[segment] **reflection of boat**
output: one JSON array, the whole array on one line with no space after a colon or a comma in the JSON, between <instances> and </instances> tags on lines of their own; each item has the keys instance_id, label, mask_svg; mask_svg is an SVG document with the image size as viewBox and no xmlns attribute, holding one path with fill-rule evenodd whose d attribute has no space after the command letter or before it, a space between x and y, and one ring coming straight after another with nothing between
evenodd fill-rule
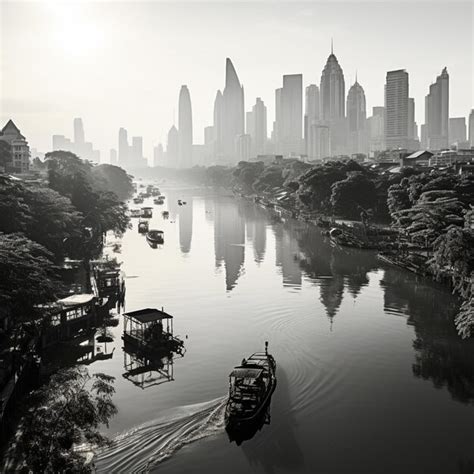
<instances>
[{"instance_id":1,"label":"reflection of boat","mask_svg":"<svg viewBox=\"0 0 474 474\"><path fill-rule=\"evenodd\" d=\"M138 232L141 233L147 233L149 230L149 224L147 220L140 219L138 226Z\"/></svg>"},{"instance_id":2,"label":"reflection of boat","mask_svg":"<svg viewBox=\"0 0 474 474\"><path fill-rule=\"evenodd\" d=\"M265 424L269 425L271 420L270 411L271 395L269 401L265 405L264 409L255 418L255 419L240 426L235 426L227 425L226 430L227 434L230 441L234 441L239 446L245 441L249 440L253 438L257 432L261 430Z\"/></svg>"},{"instance_id":3,"label":"reflection of boat","mask_svg":"<svg viewBox=\"0 0 474 474\"><path fill-rule=\"evenodd\" d=\"M130 217L135 218L139 218L141 213L142 212L138 209L131 209L130 212Z\"/></svg>"},{"instance_id":4,"label":"reflection of boat","mask_svg":"<svg viewBox=\"0 0 474 474\"><path fill-rule=\"evenodd\" d=\"M243 360L241 366L236 366L229 376L230 380L229 397L226 407L225 414L225 422L227 431L234 433L233 439L236 438L235 434L248 432L253 426L259 422L264 415L271 399L271 396L276 387L276 363L272 355L268 354L268 344L266 341L265 346L265 352L260 352L252 354L247 360Z\"/></svg>"},{"instance_id":5,"label":"reflection of boat","mask_svg":"<svg viewBox=\"0 0 474 474\"><path fill-rule=\"evenodd\" d=\"M164 242L164 232L159 230L152 230L154 229L147 231L146 237L148 241L154 244L163 244Z\"/></svg>"},{"instance_id":6,"label":"reflection of boat","mask_svg":"<svg viewBox=\"0 0 474 474\"><path fill-rule=\"evenodd\" d=\"M141 210L141 217L144 218L151 218L152 216L152 212L153 208L151 207L142 207Z\"/></svg>"},{"instance_id":7,"label":"reflection of boat","mask_svg":"<svg viewBox=\"0 0 474 474\"><path fill-rule=\"evenodd\" d=\"M166 219L169 218L169 211L163 211L162 213L162 217Z\"/></svg>"}]
</instances>

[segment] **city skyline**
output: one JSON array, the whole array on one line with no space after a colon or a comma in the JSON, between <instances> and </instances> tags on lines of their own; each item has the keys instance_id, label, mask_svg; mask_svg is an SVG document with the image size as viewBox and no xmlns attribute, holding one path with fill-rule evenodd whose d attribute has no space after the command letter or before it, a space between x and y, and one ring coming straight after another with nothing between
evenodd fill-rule
<instances>
[{"instance_id":1,"label":"city skyline","mask_svg":"<svg viewBox=\"0 0 474 474\"><path fill-rule=\"evenodd\" d=\"M149 49L157 48L161 66L149 65L144 72L129 79L130 71L117 74L116 67L127 64L127 57L119 58L120 41L111 46L116 34L108 26L98 33L106 10L102 4L75 5L71 12L61 10L66 7L55 3L50 7L39 1L26 10L23 4L13 3L2 6L3 39L14 43L22 58L7 49L3 59L2 104L2 121L13 118L29 137L31 145L42 151L49 151L52 133L70 135L72 118L81 117L87 125L89 139L100 149L102 156L106 157L110 148L116 148L117 130L122 127L143 136L144 154L151 164L153 146L166 142L166 135L178 110L178 95L180 84L187 83L192 100L195 143L204 143L204 127L212 124L214 97L223 82L222 60L231 57L247 99L245 113L259 96L267 107L269 134L275 114L274 95L284 75L303 74L303 88L317 83L330 51L330 38L334 36L334 52L344 72L346 89L354 83L355 70L366 95L368 117L373 106L382 106L385 77L388 70L406 69L410 76L410 96L416 100L416 121L420 127L424 122L424 97L443 67L448 67L451 82L450 117L468 116L472 106L472 54L469 33L472 23L472 5L462 2L453 7L443 4L383 4L339 4L354 13L352 21L338 17L337 26L332 22L337 10L328 4L282 4L278 13L273 12L270 4L234 5L232 12L238 21L251 11L255 14L253 24L241 24L249 35L230 40L226 34L226 46L215 43L211 54L206 48L230 18L230 7L224 4L189 4L189 10L200 9L204 20L197 26L186 19L171 32L164 25L164 20L180 16L183 6L167 4L139 5L120 4L110 13L117 26L129 16L131 30L143 27L143 37L134 40L137 48L144 44ZM383 36L383 47L374 43L377 34L382 34L381 18L385 19L385 28L396 23L404 12L407 31L416 24L415 17L420 9L433 27L453 28L443 20L448 17L457 24L455 40L450 34L430 39L430 48L423 49L428 40L412 28L406 38L399 38L397 46L393 38ZM186 46L193 49L189 41L192 31L204 35L200 50L188 65L178 54L173 57L156 42L157 35L146 16L159 13L157 29L166 38L175 39L183 29L192 27L177 44L177 52ZM35 66L37 59L25 53L26 43L33 33L40 34L46 27L52 31L40 41L47 41L50 49L39 54L46 68L52 64L58 77L50 85L22 72ZM88 39L74 40L54 36L60 19L64 28L72 15L77 24L71 33L79 35L92 29ZM357 21L370 11L371 32L347 39ZM72 63L86 71L66 85L65 74L71 72ZM14 28L17 16L31 27L21 37ZM151 98L145 100L135 89L125 98L125 86L139 88ZM133 64L141 64L147 56L136 48ZM293 45L289 35L294 29L304 41ZM413 53L415 45L425 54L421 66ZM84 103L81 97L93 88L92 99ZM213 32L202 32L210 22L216 25ZM318 14L331 21L323 26ZM113 58L112 69L105 69ZM456 47L462 41L464 48Z\"/></svg>"}]
</instances>

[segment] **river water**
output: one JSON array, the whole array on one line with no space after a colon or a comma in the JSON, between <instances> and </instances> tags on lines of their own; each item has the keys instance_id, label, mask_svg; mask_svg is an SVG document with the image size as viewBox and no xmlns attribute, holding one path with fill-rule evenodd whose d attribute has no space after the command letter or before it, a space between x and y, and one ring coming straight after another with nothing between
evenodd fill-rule
<instances>
[{"instance_id":1,"label":"river water","mask_svg":"<svg viewBox=\"0 0 474 474\"><path fill-rule=\"evenodd\" d=\"M116 441L97 456L97 467L100 472L154 471L164 473L472 473L474 469L474 341L460 341L452 324L457 302L447 289L407 272L380 263L372 252L333 247L317 228L294 220L279 222L251 202L202 190L164 188L165 206L155 206L150 227L165 231L165 244L154 250L137 231L137 220L123 238L118 256L126 276L126 311L157 306L174 315L174 333L185 340L186 353L158 370L139 374L132 372L139 362L122 350L122 322L113 330L115 341L96 349L114 356L90 365L90 371L101 371L116 377L114 400L120 410L107 431ZM265 340L276 359L278 384L270 406L270 422L240 446L230 442L223 427L223 413L230 369L253 352L263 350ZM161 217L162 210L171 212L168 221ZM187 201L185 206L178 206L177 199Z\"/></svg>"}]
</instances>

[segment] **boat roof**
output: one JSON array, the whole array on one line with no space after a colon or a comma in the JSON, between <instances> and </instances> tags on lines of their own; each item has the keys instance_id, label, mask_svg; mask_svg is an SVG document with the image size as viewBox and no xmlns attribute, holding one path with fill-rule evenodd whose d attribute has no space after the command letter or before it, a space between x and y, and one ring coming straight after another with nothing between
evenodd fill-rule
<instances>
[{"instance_id":1,"label":"boat roof","mask_svg":"<svg viewBox=\"0 0 474 474\"><path fill-rule=\"evenodd\" d=\"M142 323L145 323L157 321L165 319L171 319L174 317L162 310L152 308L148 308L139 310L125 313L124 312L124 316L127 316L133 318Z\"/></svg>"},{"instance_id":2,"label":"boat roof","mask_svg":"<svg viewBox=\"0 0 474 474\"><path fill-rule=\"evenodd\" d=\"M263 369L261 368L254 367L250 366L236 366L230 375L231 377L242 378L257 378L263 373Z\"/></svg>"},{"instance_id":3,"label":"boat roof","mask_svg":"<svg viewBox=\"0 0 474 474\"><path fill-rule=\"evenodd\" d=\"M84 304L88 303L94 299L94 294L75 294L59 300L56 302L64 306L71 306Z\"/></svg>"}]
</instances>

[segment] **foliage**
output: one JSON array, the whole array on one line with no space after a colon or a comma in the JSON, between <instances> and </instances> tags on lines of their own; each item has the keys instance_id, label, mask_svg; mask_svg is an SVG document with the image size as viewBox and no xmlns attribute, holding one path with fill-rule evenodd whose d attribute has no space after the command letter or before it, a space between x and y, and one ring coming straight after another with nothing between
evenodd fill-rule
<instances>
[{"instance_id":1,"label":"foliage","mask_svg":"<svg viewBox=\"0 0 474 474\"><path fill-rule=\"evenodd\" d=\"M84 442L93 445L103 445L108 441L99 431L100 424L108 425L109 419L118 412L112 401L114 377L99 373L91 375L83 366L63 370L52 376L48 384L33 393L30 400L32 406L21 420L16 436L9 448L9 456L13 461L16 470L23 472L41 472L45 473L68 472L91 472L90 467L84 464L84 457L74 448Z\"/></svg>"},{"instance_id":2,"label":"foliage","mask_svg":"<svg viewBox=\"0 0 474 474\"><path fill-rule=\"evenodd\" d=\"M455 322L456 328L459 334L463 338L468 338L474 336L474 297L472 296L465 300L461 306L459 311L455 318ZM474 294L474 291L471 290L471 294Z\"/></svg>"},{"instance_id":3,"label":"foliage","mask_svg":"<svg viewBox=\"0 0 474 474\"><path fill-rule=\"evenodd\" d=\"M283 170L281 166L273 165L271 166L265 167L263 171L254 183L253 188L258 192L262 192L269 191L273 189L277 189L282 187L285 180L283 174Z\"/></svg>"},{"instance_id":4,"label":"foliage","mask_svg":"<svg viewBox=\"0 0 474 474\"><path fill-rule=\"evenodd\" d=\"M233 171L232 174L235 185L241 188L243 192L253 193L254 191L253 185L258 178L264 170L264 162L251 162L241 161Z\"/></svg>"},{"instance_id":5,"label":"foliage","mask_svg":"<svg viewBox=\"0 0 474 474\"><path fill-rule=\"evenodd\" d=\"M92 172L94 176L100 183L100 187L105 190L114 193L122 201L128 200L133 193L132 178L120 167L108 164L101 164L92 168Z\"/></svg>"},{"instance_id":6,"label":"foliage","mask_svg":"<svg viewBox=\"0 0 474 474\"><path fill-rule=\"evenodd\" d=\"M55 268L52 262L52 255L44 247L20 234L0 234L0 306L10 308L17 318L30 317L35 305L44 303L54 300L57 292L60 288L56 277Z\"/></svg>"},{"instance_id":7,"label":"foliage","mask_svg":"<svg viewBox=\"0 0 474 474\"><path fill-rule=\"evenodd\" d=\"M365 175L360 172L353 172L344 180L339 181L333 184L330 200L334 213L343 217L354 219L359 218L361 212L373 207L376 203L376 192L374 183Z\"/></svg>"}]
</instances>

